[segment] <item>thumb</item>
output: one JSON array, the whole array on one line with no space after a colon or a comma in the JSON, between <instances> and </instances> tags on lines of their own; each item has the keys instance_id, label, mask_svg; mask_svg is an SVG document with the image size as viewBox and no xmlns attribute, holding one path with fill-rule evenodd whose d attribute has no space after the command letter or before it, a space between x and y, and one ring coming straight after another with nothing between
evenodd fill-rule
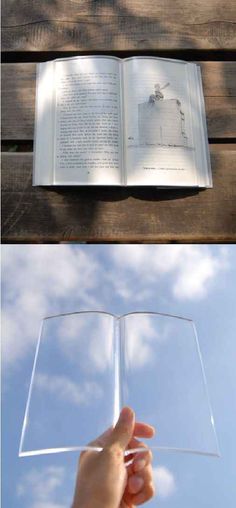
<instances>
[{"instance_id":1,"label":"thumb","mask_svg":"<svg viewBox=\"0 0 236 508\"><path fill-rule=\"evenodd\" d=\"M127 446L133 435L135 422L135 415L132 409L128 407L124 407L121 412L118 420L112 432L107 440L106 447L108 447L114 444L118 444L122 450L125 450Z\"/></svg>"}]
</instances>

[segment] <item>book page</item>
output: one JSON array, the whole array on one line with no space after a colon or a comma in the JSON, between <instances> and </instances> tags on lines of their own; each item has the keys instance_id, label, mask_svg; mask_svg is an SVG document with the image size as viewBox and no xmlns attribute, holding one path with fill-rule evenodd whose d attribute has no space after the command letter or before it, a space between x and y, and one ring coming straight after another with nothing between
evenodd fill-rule
<instances>
[{"instance_id":1,"label":"book page","mask_svg":"<svg viewBox=\"0 0 236 508\"><path fill-rule=\"evenodd\" d=\"M179 317L161 314L139 312L127 315L122 318L121 332L121 406L128 405L135 410L137 421L148 422L156 428L156 435L146 443L150 448L157 449L176 450L203 454L218 455L219 452L212 411L207 390L207 385L198 340L194 323L190 320Z\"/></svg>"},{"instance_id":2,"label":"book page","mask_svg":"<svg viewBox=\"0 0 236 508\"><path fill-rule=\"evenodd\" d=\"M51 185L53 180L53 164L54 156L53 152L54 140L53 132L54 120L54 90L53 86L54 80L54 72L55 64L53 60L49 62L42 62L37 65L36 93L35 108L34 144L33 175L33 185Z\"/></svg>"},{"instance_id":3,"label":"book page","mask_svg":"<svg viewBox=\"0 0 236 508\"><path fill-rule=\"evenodd\" d=\"M55 82L56 94L55 143L54 184L86 184L115 185L121 183L121 142L120 87L120 60L112 57L105 58L99 57L80 57L56 61Z\"/></svg>"},{"instance_id":4,"label":"book page","mask_svg":"<svg viewBox=\"0 0 236 508\"><path fill-rule=\"evenodd\" d=\"M124 61L124 91L125 131L124 135L125 161L128 185L135 185L192 186L197 185L196 165L195 161L196 149L194 143L192 113L189 91L188 66L185 62L163 59L139 57L141 58L128 59Z\"/></svg>"},{"instance_id":5,"label":"book page","mask_svg":"<svg viewBox=\"0 0 236 508\"><path fill-rule=\"evenodd\" d=\"M113 425L116 387L115 373L116 369L114 334L114 319L112 315L101 312L81 312L49 317L43 320L37 346L26 408L19 453L21 457L34 455L86 449L87 445L97 436Z\"/></svg>"}]
</instances>

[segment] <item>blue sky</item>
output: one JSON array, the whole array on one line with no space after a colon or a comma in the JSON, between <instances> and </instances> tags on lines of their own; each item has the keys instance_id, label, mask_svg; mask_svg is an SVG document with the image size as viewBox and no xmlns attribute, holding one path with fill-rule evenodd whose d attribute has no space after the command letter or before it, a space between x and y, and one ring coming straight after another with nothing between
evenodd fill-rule
<instances>
[{"instance_id":1,"label":"blue sky","mask_svg":"<svg viewBox=\"0 0 236 508\"><path fill-rule=\"evenodd\" d=\"M235 305L236 301L236 246L142 245L107 245L11 246L2 246L3 292L3 342L2 346L3 366L3 440L3 508L65 508L70 506L78 454L75 452L23 458L18 458L18 448L39 328L41 319L50 314L96 309L118 314L136 311L155 311L185 316L194 320L197 328L222 457L220 459L170 452L154 452L154 478L160 493L147 506L159 506L169 508L207 508L211 506L233 508L236 502L235 471L236 443L235 431L236 409L235 395L236 373L235 365L236 353L235 331L236 327Z\"/></svg>"}]
</instances>

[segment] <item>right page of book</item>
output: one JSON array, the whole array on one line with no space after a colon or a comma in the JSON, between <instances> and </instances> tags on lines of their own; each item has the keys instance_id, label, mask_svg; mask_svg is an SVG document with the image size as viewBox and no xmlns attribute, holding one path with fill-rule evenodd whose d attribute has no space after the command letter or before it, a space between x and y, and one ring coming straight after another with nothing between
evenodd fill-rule
<instances>
[{"instance_id":1,"label":"right page of book","mask_svg":"<svg viewBox=\"0 0 236 508\"><path fill-rule=\"evenodd\" d=\"M148 57L125 59L123 67L124 107L124 128L125 166L128 185L188 186L208 185L203 176L206 172L207 162L203 144L203 133L201 103L199 93L199 75L196 70L198 66L186 62Z\"/></svg>"},{"instance_id":2,"label":"right page of book","mask_svg":"<svg viewBox=\"0 0 236 508\"><path fill-rule=\"evenodd\" d=\"M156 434L153 439L147 441L147 445L153 448L217 455L218 449L213 417L210 405L199 345L194 325L191 320L166 315L151 313L134 313L124 317L121 322L121 397L121 405L128 405L135 410L137 421L147 422L156 427Z\"/></svg>"}]
</instances>

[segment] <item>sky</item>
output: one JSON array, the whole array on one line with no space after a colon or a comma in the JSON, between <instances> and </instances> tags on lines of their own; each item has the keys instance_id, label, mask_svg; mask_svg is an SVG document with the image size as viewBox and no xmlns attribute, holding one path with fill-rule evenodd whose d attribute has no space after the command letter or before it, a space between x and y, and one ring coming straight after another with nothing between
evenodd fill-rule
<instances>
[{"instance_id":1,"label":"sky","mask_svg":"<svg viewBox=\"0 0 236 508\"><path fill-rule=\"evenodd\" d=\"M167 313L193 319L197 329L221 454L219 458L169 451L154 450L153 470L157 496L146 505L151 507L182 508L236 507L236 435L236 399L235 395L236 375L236 342L235 338L236 320L236 246L160 245L26 245L15 246L2 246L2 373L2 423L3 485L2 504L4 508L69 508L72 500L78 456L78 451L18 458L19 444L37 341L42 317L61 313L98 310L118 315L138 311ZM60 405L54 409L66 408L63 421L58 432L58 443L61 439L60 430L65 431L67 420L71 423L71 436L76 439L77 419L81 406L85 417L79 439L85 438L91 408L96 407L97 418L90 430L92 432L105 422L100 417L99 408L103 407L109 421L110 403L105 406L100 382L110 388L110 398L113 391L108 382L112 375L111 359L112 355L111 328L107 328L107 340L102 339L102 355L97 351L94 335L88 340L85 360L76 366L70 346L75 347L73 325L70 333L66 322L61 322L59 340L66 360L63 364L55 350L46 349L39 358L45 367L46 358L55 358L44 370L40 369L35 388L36 407L42 426L49 414L45 407L46 387L50 398L54 400L55 390L60 392ZM151 382L146 373L151 371L152 349L158 342L150 324L142 321L142 341L137 331L130 331L130 349L126 351L131 360L131 381L143 378L144 388ZM177 445L183 438L183 444L199 444L198 437L203 421L193 376L189 381L197 408L191 400L192 413L188 415L186 430L181 431L177 409L181 404L174 406L168 431L160 430L163 440L176 439ZM142 387L139 381L132 401L141 412L142 403ZM50 432L46 436L42 429L42 440L52 439ZM171 366L173 362L172 348L168 346ZM162 390L163 397L168 394L167 383ZM67 332L68 340L65 347L63 330ZM28 437L28 446L33 438L33 431ZM69 377L80 371L79 378ZM148 415L150 398L146 397ZM82 389L76 391L78 379ZM164 376L165 368L158 370ZM152 414L156 415L154 401ZM160 347L166 348L164 340ZM176 408L176 423L173 415Z\"/></svg>"}]
</instances>

